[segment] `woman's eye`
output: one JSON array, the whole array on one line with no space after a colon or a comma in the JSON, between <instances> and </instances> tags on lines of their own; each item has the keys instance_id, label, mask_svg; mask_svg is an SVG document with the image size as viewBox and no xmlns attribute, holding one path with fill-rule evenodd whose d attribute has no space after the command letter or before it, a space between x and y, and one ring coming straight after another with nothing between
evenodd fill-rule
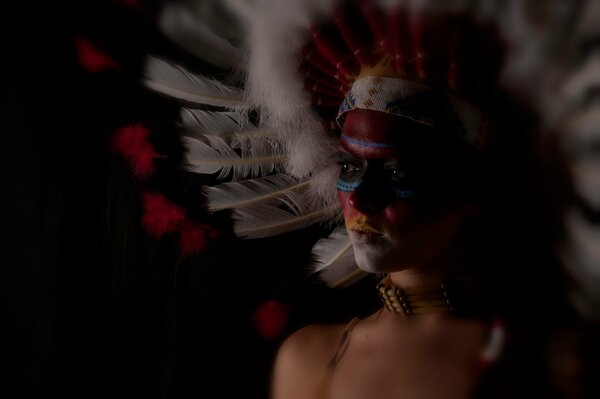
<instances>
[{"instance_id":1,"label":"woman's eye","mask_svg":"<svg viewBox=\"0 0 600 399\"><path fill-rule=\"evenodd\" d=\"M398 180L398 181L406 177L406 171L403 169L399 167L393 167L388 169L388 172L390 176L393 180Z\"/></svg>"},{"instance_id":2,"label":"woman's eye","mask_svg":"<svg viewBox=\"0 0 600 399\"><path fill-rule=\"evenodd\" d=\"M360 171L360 167L358 165L348 162L342 162L341 164L340 162L341 168L341 172L346 174L349 173L353 173L358 172Z\"/></svg>"}]
</instances>

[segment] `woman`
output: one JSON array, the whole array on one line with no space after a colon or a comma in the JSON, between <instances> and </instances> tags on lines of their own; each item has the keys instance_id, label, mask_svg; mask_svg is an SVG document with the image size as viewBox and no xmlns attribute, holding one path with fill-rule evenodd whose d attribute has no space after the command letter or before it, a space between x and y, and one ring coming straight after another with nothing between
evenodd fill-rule
<instances>
[{"instance_id":1,"label":"woman","mask_svg":"<svg viewBox=\"0 0 600 399\"><path fill-rule=\"evenodd\" d=\"M369 273L389 273L378 289L402 288L408 297L390 295L385 303L388 310L381 310L364 320L345 326L309 326L296 333L284 343L276 362L274 398L318 397L324 381L330 380L331 397L409 397L417 393L426 397L466 397L472 389L482 363L490 329L488 323L491 312L480 293L469 292L468 282L461 281L470 265L466 254L465 225L479 204L456 189L462 184L456 176L464 166L451 163L467 152L455 143L436 137L436 131L379 111L356 109L348 113L340 145L340 165L339 198L358 266ZM457 313L466 318L453 317Z\"/></svg>"},{"instance_id":2,"label":"woman","mask_svg":"<svg viewBox=\"0 0 600 399\"><path fill-rule=\"evenodd\" d=\"M352 2L274 1L256 2L263 7L250 13L250 61L246 64L245 97L238 89L216 84L214 79L192 77L164 63L149 63L149 88L200 105L199 110L184 110L182 117L186 167L197 173L235 181L206 188L209 210L232 209L235 218L232 232L244 238L270 237L327 219L340 206L331 206L327 189L336 188L357 265L367 273L388 273L377 288L383 300L381 309L365 319L334 326L308 326L290 337L282 346L277 359L273 390L274 398L399 397L465 398L473 394L487 365L497 356L502 329L495 319L496 298L490 284L495 259L479 257L483 231L497 225L480 223L480 216L488 213L487 163L491 133L490 125L502 52L492 29L482 27L477 19L458 8L448 10L396 7L378 9L368 0ZM335 137L338 182L325 187L314 183L326 181L328 144ZM212 111L222 106L253 111L241 115ZM323 201L304 201L307 187L315 188ZM221 40L213 42L224 53L231 53ZM227 62L224 66L234 68L238 63Z\"/></svg>"},{"instance_id":3,"label":"woman","mask_svg":"<svg viewBox=\"0 0 600 399\"><path fill-rule=\"evenodd\" d=\"M277 399L310 398L467 398L472 396L485 368L498 353L502 330L494 315L494 300L479 272L481 267L473 254L472 223L484 205L486 157L485 141L489 138L486 110L491 80L484 72L494 73L498 66L491 63L471 75L462 69L464 91L450 89L456 82L441 81L434 71L444 69L452 81L454 64L442 64L445 40L433 40L428 65L419 65L420 52L398 69L397 60L385 53L374 62L362 64L340 108L337 120L341 130L336 157L339 166L338 197L358 267L367 273L387 274L377 287L383 303L381 309L363 320L355 319L344 325L312 325L299 330L285 341L278 354L274 374L273 397ZM457 32L465 26L432 19L428 25L432 31L422 36L430 39L433 31ZM485 82L479 85L472 82L483 77Z\"/></svg>"}]
</instances>

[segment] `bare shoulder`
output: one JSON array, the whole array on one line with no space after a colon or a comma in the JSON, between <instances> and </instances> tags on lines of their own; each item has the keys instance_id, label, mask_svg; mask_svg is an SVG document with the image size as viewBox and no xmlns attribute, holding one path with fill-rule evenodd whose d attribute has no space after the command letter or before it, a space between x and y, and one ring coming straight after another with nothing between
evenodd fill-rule
<instances>
[{"instance_id":1,"label":"bare shoulder","mask_svg":"<svg viewBox=\"0 0 600 399\"><path fill-rule=\"evenodd\" d=\"M310 325L299 330L286 339L279 350L276 361L273 382L273 399L291 399L296 398L308 399L317 397L320 393L327 376L327 365L336 350L339 340L344 328L343 324L337 325Z\"/></svg>"}]
</instances>

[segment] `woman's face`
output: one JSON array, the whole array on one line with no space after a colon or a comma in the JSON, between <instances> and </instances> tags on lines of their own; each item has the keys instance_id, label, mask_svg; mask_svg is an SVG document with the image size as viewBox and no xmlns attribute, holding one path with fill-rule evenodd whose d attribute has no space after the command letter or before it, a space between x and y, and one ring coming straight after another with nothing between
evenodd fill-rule
<instances>
[{"instance_id":1,"label":"woman's face","mask_svg":"<svg viewBox=\"0 0 600 399\"><path fill-rule=\"evenodd\" d=\"M451 150L438 139L434 129L388 114L376 111L357 109L347 113L339 148L340 175L337 186L346 225L353 247L358 266L367 272L382 273L421 267L451 245L461 229L466 207L463 202L453 197L452 176L453 172L452 157L447 154Z\"/></svg>"}]
</instances>

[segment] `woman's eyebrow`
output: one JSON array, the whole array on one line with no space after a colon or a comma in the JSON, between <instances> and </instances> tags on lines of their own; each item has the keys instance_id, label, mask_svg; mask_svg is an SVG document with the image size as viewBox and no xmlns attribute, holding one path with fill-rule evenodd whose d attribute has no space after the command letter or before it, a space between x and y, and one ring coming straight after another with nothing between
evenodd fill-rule
<instances>
[{"instance_id":1,"label":"woman's eyebrow","mask_svg":"<svg viewBox=\"0 0 600 399\"><path fill-rule=\"evenodd\" d=\"M359 161L362 159L358 157L341 148L338 148L336 152L331 157L337 161Z\"/></svg>"}]
</instances>

